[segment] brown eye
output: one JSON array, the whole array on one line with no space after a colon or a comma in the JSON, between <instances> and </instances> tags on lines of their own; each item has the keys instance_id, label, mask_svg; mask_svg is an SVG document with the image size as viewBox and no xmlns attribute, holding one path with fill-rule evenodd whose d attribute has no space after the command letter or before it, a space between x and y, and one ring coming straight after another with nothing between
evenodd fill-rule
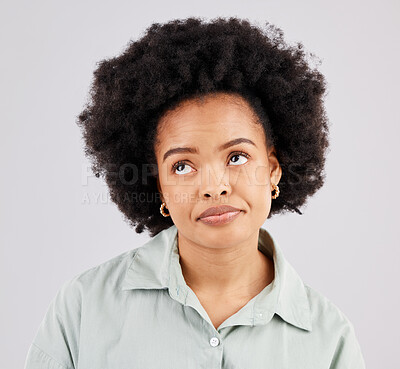
<instances>
[{"instance_id":1,"label":"brown eye","mask_svg":"<svg viewBox=\"0 0 400 369\"><path fill-rule=\"evenodd\" d=\"M248 161L249 155L243 152L237 152L239 153L235 153L230 157L230 161L234 158L235 158L234 162L233 160L234 165L240 165L244 164ZM240 157L245 158L245 161L242 160L244 159L240 159ZM236 159L237 157L239 159Z\"/></svg>"},{"instance_id":2,"label":"brown eye","mask_svg":"<svg viewBox=\"0 0 400 369\"><path fill-rule=\"evenodd\" d=\"M181 168L190 167L186 162L180 161L176 163L172 166L172 171L176 174L186 174L190 172L183 172L185 171Z\"/></svg>"}]
</instances>

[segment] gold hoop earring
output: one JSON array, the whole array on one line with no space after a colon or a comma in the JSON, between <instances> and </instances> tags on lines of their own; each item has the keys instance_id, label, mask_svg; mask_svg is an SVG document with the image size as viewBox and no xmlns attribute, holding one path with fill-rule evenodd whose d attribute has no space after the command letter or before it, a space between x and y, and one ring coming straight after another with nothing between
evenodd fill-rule
<instances>
[{"instance_id":1,"label":"gold hoop earring","mask_svg":"<svg viewBox=\"0 0 400 369\"><path fill-rule=\"evenodd\" d=\"M280 191L278 185L272 184L273 190L275 190L275 194L273 196L272 194L272 199L276 199L279 195Z\"/></svg>"},{"instance_id":2,"label":"gold hoop earring","mask_svg":"<svg viewBox=\"0 0 400 369\"><path fill-rule=\"evenodd\" d=\"M167 217L171 215L167 213L165 213L164 209L168 209L166 208L166 204L167 203L163 202L160 207L160 213L165 217Z\"/></svg>"}]
</instances>

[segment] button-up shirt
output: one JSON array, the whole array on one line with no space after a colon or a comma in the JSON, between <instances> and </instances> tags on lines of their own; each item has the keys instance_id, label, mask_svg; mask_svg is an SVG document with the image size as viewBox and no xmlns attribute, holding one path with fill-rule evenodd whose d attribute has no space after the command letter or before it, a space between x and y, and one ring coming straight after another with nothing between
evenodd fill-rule
<instances>
[{"instance_id":1,"label":"button-up shirt","mask_svg":"<svg viewBox=\"0 0 400 369\"><path fill-rule=\"evenodd\" d=\"M365 369L365 364L353 325L338 307L321 294L304 283L284 256L280 247L267 230L259 228L258 249L274 261L274 280L244 306L215 328L207 313L194 292L185 282L180 264L177 231L177 227L173 225L159 233L141 246L119 255L78 275L63 284L51 302L29 349L24 369L267 369Z\"/></svg>"}]
</instances>

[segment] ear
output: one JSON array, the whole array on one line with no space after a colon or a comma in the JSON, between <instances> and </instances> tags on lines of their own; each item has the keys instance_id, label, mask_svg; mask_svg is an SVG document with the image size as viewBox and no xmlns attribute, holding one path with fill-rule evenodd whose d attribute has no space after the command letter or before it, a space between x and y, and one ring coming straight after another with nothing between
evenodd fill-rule
<instances>
[{"instance_id":1,"label":"ear","mask_svg":"<svg viewBox=\"0 0 400 369\"><path fill-rule=\"evenodd\" d=\"M282 174L282 169L277 158L276 151L275 147L273 145L268 151L268 157L270 169L270 177L271 183L277 185L279 182L281 178Z\"/></svg>"}]
</instances>

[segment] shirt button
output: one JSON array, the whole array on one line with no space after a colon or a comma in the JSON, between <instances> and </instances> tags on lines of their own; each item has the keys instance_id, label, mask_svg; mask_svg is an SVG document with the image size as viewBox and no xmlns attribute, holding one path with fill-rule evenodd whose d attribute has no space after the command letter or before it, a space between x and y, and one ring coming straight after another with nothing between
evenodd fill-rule
<instances>
[{"instance_id":1,"label":"shirt button","mask_svg":"<svg viewBox=\"0 0 400 369\"><path fill-rule=\"evenodd\" d=\"M219 339L216 337L212 337L210 340L210 344L213 348L214 347L218 346L219 342Z\"/></svg>"}]
</instances>

